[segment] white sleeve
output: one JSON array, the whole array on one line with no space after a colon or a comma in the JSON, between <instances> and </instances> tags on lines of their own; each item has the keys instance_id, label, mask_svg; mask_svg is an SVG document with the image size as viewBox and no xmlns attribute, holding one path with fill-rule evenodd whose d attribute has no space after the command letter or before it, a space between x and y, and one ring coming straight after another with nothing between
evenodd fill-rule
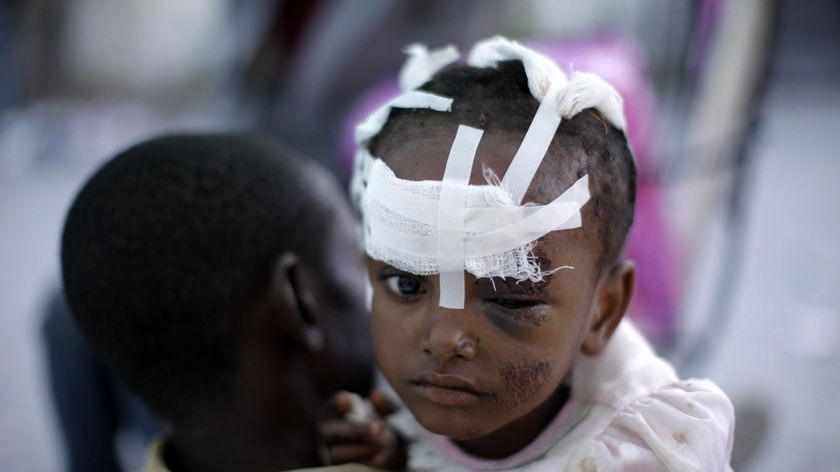
<instances>
[{"instance_id":1,"label":"white sleeve","mask_svg":"<svg viewBox=\"0 0 840 472\"><path fill-rule=\"evenodd\" d=\"M568 465L573 471L685 471L722 472L732 470L729 464L732 447L734 424L734 409L728 397L713 383L707 380L688 380L674 383L646 396L638 398L620 411L616 412L606 428L573 453Z\"/></svg>"}]
</instances>

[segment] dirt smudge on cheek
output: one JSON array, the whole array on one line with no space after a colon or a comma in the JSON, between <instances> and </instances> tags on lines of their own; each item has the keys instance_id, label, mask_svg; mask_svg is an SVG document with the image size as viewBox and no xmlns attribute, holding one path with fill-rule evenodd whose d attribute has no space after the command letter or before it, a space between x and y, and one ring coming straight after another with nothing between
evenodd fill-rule
<instances>
[{"instance_id":1,"label":"dirt smudge on cheek","mask_svg":"<svg viewBox=\"0 0 840 472\"><path fill-rule=\"evenodd\" d=\"M552 366L550 362L539 360L526 360L525 362L519 363L510 362L502 366L499 370L499 375L504 379L506 386L506 394L502 401L509 407L514 407L527 402L531 400L537 396L546 380L550 377Z\"/></svg>"}]
</instances>

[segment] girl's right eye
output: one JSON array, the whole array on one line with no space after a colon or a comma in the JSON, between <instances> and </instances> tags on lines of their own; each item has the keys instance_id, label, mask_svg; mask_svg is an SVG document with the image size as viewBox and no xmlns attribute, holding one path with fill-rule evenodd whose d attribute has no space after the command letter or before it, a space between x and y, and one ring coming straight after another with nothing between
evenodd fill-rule
<instances>
[{"instance_id":1,"label":"girl's right eye","mask_svg":"<svg viewBox=\"0 0 840 472\"><path fill-rule=\"evenodd\" d=\"M388 291L394 296L401 298L408 298L425 292L421 282L417 277L406 274L383 274L382 278Z\"/></svg>"}]
</instances>

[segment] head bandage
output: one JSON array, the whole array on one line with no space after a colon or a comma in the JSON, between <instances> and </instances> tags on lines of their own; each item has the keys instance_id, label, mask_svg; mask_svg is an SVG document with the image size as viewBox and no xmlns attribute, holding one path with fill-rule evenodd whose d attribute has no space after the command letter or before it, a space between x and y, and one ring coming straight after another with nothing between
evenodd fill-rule
<instances>
[{"instance_id":1,"label":"head bandage","mask_svg":"<svg viewBox=\"0 0 840 472\"><path fill-rule=\"evenodd\" d=\"M450 110L453 99L414 89L427 81L441 68L458 59L457 51L450 47L430 52L420 45L412 45L407 50L409 57L400 75L400 84L406 92L385 104L357 126L355 137L358 145L350 191L363 216L363 238L367 255L404 271L419 275L440 274L440 307L461 309L464 303L464 270L478 277L505 277L536 282L555 269L543 270L531 252L537 240L549 232L580 227L582 223L580 210L589 199L588 176L584 176L547 205L521 204L562 118L570 118L586 108L595 108L619 130L625 127L621 98L611 86L595 75L577 71L570 79L549 59L515 42L497 37L476 44L466 62L474 67L494 67L502 60L522 60L528 80L529 89L540 105L507 171L501 180L489 169L483 169L488 185L468 185L482 130L461 125L452 144L441 181L411 181L398 178L386 164L369 153L367 143L384 125L392 108L425 108L445 113Z\"/></svg>"}]
</instances>

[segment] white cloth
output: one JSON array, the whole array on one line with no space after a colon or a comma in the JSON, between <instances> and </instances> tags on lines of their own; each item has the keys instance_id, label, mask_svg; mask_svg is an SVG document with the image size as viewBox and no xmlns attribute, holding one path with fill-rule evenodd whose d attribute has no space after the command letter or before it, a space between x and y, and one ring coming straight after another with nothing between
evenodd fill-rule
<instances>
[{"instance_id":1,"label":"white cloth","mask_svg":"<svg viewBox=\"0 0 840 472\"><path fill-rule=\"evenodd\" d=\"M729 471L734 427L734 411L730 399L708 379L679 380L669 363L656 355L632 324L624 320L603 352L595 357L581 356L573 368L571 399L547 428L527 447L510 457L499 460L486 460L467 455L446 438L426 432L407 414L396 419L395 424L412 440L409 469L419 471L505 470L510 471L646 471L702 471L706 472Z\"/></svg>"}]
</instances>

